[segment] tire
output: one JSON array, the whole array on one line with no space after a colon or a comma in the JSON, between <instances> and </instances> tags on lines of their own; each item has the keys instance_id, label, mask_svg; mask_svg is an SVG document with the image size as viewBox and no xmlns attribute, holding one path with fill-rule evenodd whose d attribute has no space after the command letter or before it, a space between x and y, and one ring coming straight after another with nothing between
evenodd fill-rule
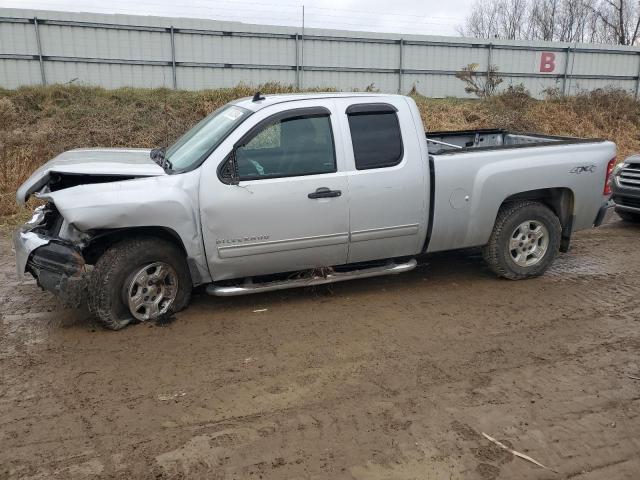
<instances>
[{"instance_id":1,"label":"tire","mask_svg":"<svg viewBox=\"0 0 640 480\"><path fill-rule=\"evenodd\" d=\"M497 275L504 278L515 280L535 277L541 275L546 271L558 254L561 240L561 232L562 228L559 220L553 211L541 203L530 201L519 201L503 205L499 211L489 242L483 249L483 257L490 269Z\"/></svg>"},{"instance_id":2,"label":"tire","mask_svg":"<svg viewBox=\"0 0 640 480\"><path fill-rule=\"evenodd\" d=\"M189 303L192 287L189 271L183 254L177 246L162 239L143 237L134 237L119 242L110 247L97 261L89 279L88 292L88 305L91 312L103 327L113 330L120 330L130 323L141 320L159 320L185 308ZM154 290L154 297L143 297L147 299L159 299L156 311L150 306L153 302L146 302L138 312L132 312L129 306L129 298L134 280L142 277L146 274L150 282L157 276L157 282L148 288ZM143 307L149 309L149 318L135 318L142 315ZM142 299L142 288L135 284L135 293L139 293L138 297ZM162 272L166 272L166 278L158 279ZM141 274L145 268L149 270Z\"/></svg>"},{"instance_id":3,"label":"tire","mask_svg":"<svg viewBox=\"0 0 640 480\"><path fill-rule=\"evenodd\" d=\"M618 215L623 221L627 222L636 223L640 223L640 214L637 214L621 210L620 210L616 208L615 210Z\"/></svg>"}]
</instances>

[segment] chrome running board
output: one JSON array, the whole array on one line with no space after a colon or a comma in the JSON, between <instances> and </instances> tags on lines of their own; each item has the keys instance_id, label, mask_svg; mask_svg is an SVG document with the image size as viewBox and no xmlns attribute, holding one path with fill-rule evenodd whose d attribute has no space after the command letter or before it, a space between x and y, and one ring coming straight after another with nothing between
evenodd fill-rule
<instances>
[{"instance_id":1,"label":"chrome running board","mask_svg":"<svg viewBox=\"0 0 640 480\"><path fill-rule=\"evenodd\" d=\"M219 286L212 284L207 287L206 292L211 295L218 296L234 296L292 288L313 286L355 279L366 278L386 275L403 273L412 270L417 266L417 262L414 258L404 263L398 264L392 263L382 266L344 272L331 272L324 275L314 275L309 277L260 283L254 283L250 281L246 281L240 285L226 286Z\"/></svg>"}]
</instances>

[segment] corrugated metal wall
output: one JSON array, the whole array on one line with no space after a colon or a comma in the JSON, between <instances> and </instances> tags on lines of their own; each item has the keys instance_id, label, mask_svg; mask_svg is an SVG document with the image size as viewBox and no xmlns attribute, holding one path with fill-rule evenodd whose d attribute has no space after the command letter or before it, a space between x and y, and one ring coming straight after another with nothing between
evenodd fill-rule
<instances>
[{"instance_id":1,"label":"corrugated metal wall","mask_svg":"<svg viewBox=\"0 0 640 480\"><path fill-rule=\"evenodd\" d=\"M0 9L0 86L10 89L25 85L75 82L112 88L124 86L198 89L234 86L241 82L252 86L267 82L277 82L304 87L333 87L342 90L365 90L369 85L381 91L406 93L414 86L422 94L433 97L465 97L464 84L453 75L465 65L476 62L482 75L489 64L496 65L504 79L503 87L522 83L533 94L539 96L549 87L567 93L609 86L622 88L638 95L640 67L640 49L632 47L475 39L410 35L399 35L316 29L307 29L303 37L300 29L194 19L76 13L12 9Z\"/></svg>"}]
</instances>

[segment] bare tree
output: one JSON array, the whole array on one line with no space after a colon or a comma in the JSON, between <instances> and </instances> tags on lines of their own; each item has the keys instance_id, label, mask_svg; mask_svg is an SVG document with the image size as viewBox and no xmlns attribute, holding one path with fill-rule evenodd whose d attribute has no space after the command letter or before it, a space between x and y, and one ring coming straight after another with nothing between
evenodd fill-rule
<instances>
[{"instance_id":1,"label":"bare tree","mask_svg":"<svg viewBox=\"0 0 640 480\"><path fill-rule=\"evenodd\" d=\"M493 0L477 0L473 6L469 15L466 19L464 25L458 27L458 31L461 35L479 38L493 38L499 36L499 23L498 18L500 7L500 2Z\"/></svg>"},{"instance_id":2,"label":"bare tree","mask_svg":"<svg viewBox=\"0 0 640 480\"><path fill-rule=\"evenodd\" d=\"M606 43L628 45L640 44L640 2L636 0L477 0L463 25L458 30L461 34L475 37L577 42Z\"/></svg>"},{"instance_id":3,"label":"bare tree","mask_svg":"<svg viewBox=\"0 0 640 480\"><path fill-rule=\"evenodd\" d=\"M555 40L557 25L559 18L560 0L533 0L531 7L529 19L529 33L532 38L549 41Z\"/></svg>"},{"instance_id":4,"label":"bare tree","mask_svg":"<svg viewBox=\"0 0 640 480\"><path fill-rule=\"evenodd\" d=\"M528 7L527 0L503 0L499 2L500 4L500 14L498 15L499 29L502 33L501 36L508 39L515 39L522 38L526 28L525 24L525 20L528 14Z\"/></svg>"},{"instance_id":5,"label":"bare tree","mask_svg":"<svg viewBox=\"0 0 640 480\"><path fill-rule=\"evenodd\" d=\"M481 38L498 38L516 39L522 37L522 29L525 24L525 20L528 9L527 0L477 0L473 6L471 12L467 18L464 25L458 27L458 31L461 35L470 36Z\"/></svg>"},{"instance_id":6,"label":"bare tree","mask_svg":"<svg viewBox=\"0 0 640 480\"><path fill-rule=\"evenodd\" d=\"M640 9L639 5L628 0L604 0L594 12L601 21L604 26L605 36L605 41L610 40L606 43L616 43L622 45L634 45L638 40L640 21Z\"/></svg>"},{"instance_id":7,"label":"bare tree","mask_svg":"<svg viewBox=\"0 0 640 480\"><path fill-rule=\"evenodd\" d=\"M562 0L559 11L556 31L552 40L567 42L578 42L593 41L590 37L590 28L597 29L597 24L590 22L595 16L592 10L592 4L594 0Z\"/></svg>"}]
</instances>

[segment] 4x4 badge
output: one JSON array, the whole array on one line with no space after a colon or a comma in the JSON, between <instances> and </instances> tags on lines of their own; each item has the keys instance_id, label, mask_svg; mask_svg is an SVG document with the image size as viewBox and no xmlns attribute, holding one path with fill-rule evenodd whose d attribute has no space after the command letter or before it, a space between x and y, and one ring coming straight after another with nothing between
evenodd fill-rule
<instances>
[{"instance_id":1,"label":"4x4 badge","mask_svg":"<svg viewBox=\"0 0 640 480\"><path fill-rule=\"evenodd\" d=\"M588 165L586 166L578 166L569 171L569 173L576 174L589 173L593 173L597 170L595 165Z\"/></svg>"}]
</instances>

